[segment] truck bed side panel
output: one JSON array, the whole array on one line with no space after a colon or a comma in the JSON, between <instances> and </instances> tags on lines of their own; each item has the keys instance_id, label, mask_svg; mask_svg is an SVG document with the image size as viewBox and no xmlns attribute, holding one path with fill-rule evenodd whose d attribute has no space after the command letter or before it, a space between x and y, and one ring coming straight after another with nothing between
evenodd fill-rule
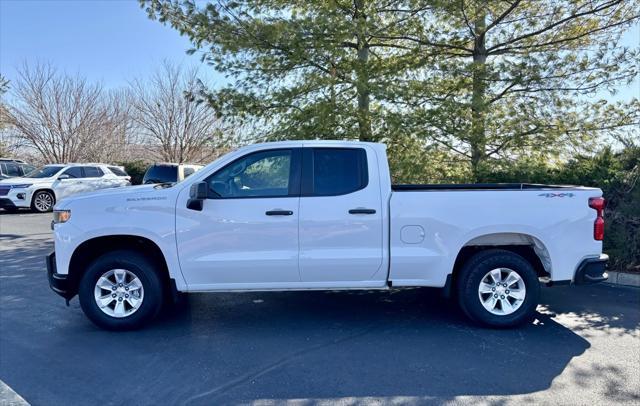
<instances>
[{"instance_id":1,"label":"truck bed side panel","mask_svg":"<svg viewBox=\"0 0 640 406\"><path fill-rule=\"evenodd\" d=\"M580 261L587 257L598 257L602 249L602 243L593 239L593 228L596 212L587 205L589 197L602 196L600 189L584 188L564 189L560 191L543 189L523 190L430 190L393 192L390 205L391 221L390 249L391 255L390 278L394 286L430 286L441 287L445 285L447 275L451 273L457 256L461 249L471 241L479 237L505 233L512 237L521 235L523 240L537 241L548 254L552 280L571 280Z\"/></svg>"}]
</instances>

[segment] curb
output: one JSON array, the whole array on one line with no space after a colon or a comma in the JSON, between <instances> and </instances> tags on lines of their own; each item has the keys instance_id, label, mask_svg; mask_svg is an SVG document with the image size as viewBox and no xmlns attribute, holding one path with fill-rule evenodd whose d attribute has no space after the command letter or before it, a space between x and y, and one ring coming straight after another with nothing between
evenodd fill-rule
<instances>
[{"instance_id":1,"label":"curb","mask_svg":"<svg viewBox=\"0 0 640 406\"><path fill-rule=\"evenodd\" d=\"M605 282L609 284L627 286L640 287L640 274L635 274L618 272L614 272L608 271L609 279Z\"/></svg>"}]
</instances>

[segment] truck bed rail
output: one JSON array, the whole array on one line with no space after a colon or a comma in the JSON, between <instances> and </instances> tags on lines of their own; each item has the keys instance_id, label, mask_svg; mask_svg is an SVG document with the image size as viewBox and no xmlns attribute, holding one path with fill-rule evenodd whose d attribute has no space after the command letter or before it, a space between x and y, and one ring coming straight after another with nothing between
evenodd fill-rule
<instances>
[{"instance_id":1,"label":"truck bed rail","mask_svg":"<svg viewBox=\"0 0 640 406\"><path fill-rule=\"evenodd\" d=\"M392 185L392 191L413 191L436 190L511 190L533 190L556 189L562 189L575 188L578 186L566 185L551 185L527 183L477 183L473 184L396 184Z\"/></svg>"}]
</instances>

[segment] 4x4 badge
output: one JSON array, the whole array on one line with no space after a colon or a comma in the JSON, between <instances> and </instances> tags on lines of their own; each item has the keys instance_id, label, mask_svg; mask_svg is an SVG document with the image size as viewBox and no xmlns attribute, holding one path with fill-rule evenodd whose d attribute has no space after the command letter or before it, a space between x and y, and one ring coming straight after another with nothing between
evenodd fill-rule
<instances>
[{"instance_id":1,"label":"4x4 badge","mask_svg":"<svg viewBox=\"0 0 640 406\"><path fill-rule=\"evenodd\" d=\"M542 193L537 196L543 196L548 198L559 197L574 197L574 194L572 193Z\"/></svg>"}]
</instances>

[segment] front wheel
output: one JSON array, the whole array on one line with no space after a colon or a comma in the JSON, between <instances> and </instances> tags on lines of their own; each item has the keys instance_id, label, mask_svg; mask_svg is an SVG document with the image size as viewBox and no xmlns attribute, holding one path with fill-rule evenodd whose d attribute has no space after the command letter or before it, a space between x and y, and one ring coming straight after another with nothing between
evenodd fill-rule
<instances>
[{"instance_id":1,"label":"front wheel","mask_svg":"<svg viewBox=\"0 0 640 406\"><path fill-rule=\"evenodd\" d=\"M32 202L31 206L32 210L41 213L49 212L53 209L55 202L55 198L51 192L47 191L37 191L32 198Z\"/></svg>"},{"instance_id":2,"label":"front wheel","mask_svg":"<svg viewBox=\"0 0 640 406\"><path fill-rule=\"evenodd\" d=\"M530 263L521 256L507 250L491 249L479 253L470 258L462 268L458 280L458 299L463 312L474 321L493 327L510 327L526 323L533 319L540 295L540 287L537 274Z\"/></svg>"},{"instance_id":3,"label":"front wheel","mask_svg":"<svg viewBox=\"0 0 640 406\"><path fill-rule=\"evenodd\" d=\"M158 313L162 304L163 288L162 283L155 269L154 263L144 256L134 251L118 250L103 255L91 264L82 277L79 288L79 297L82 310L92 322L100 327L111 330L126 330L139 328L154 318Z\"/></svg>"}]
</instances>

